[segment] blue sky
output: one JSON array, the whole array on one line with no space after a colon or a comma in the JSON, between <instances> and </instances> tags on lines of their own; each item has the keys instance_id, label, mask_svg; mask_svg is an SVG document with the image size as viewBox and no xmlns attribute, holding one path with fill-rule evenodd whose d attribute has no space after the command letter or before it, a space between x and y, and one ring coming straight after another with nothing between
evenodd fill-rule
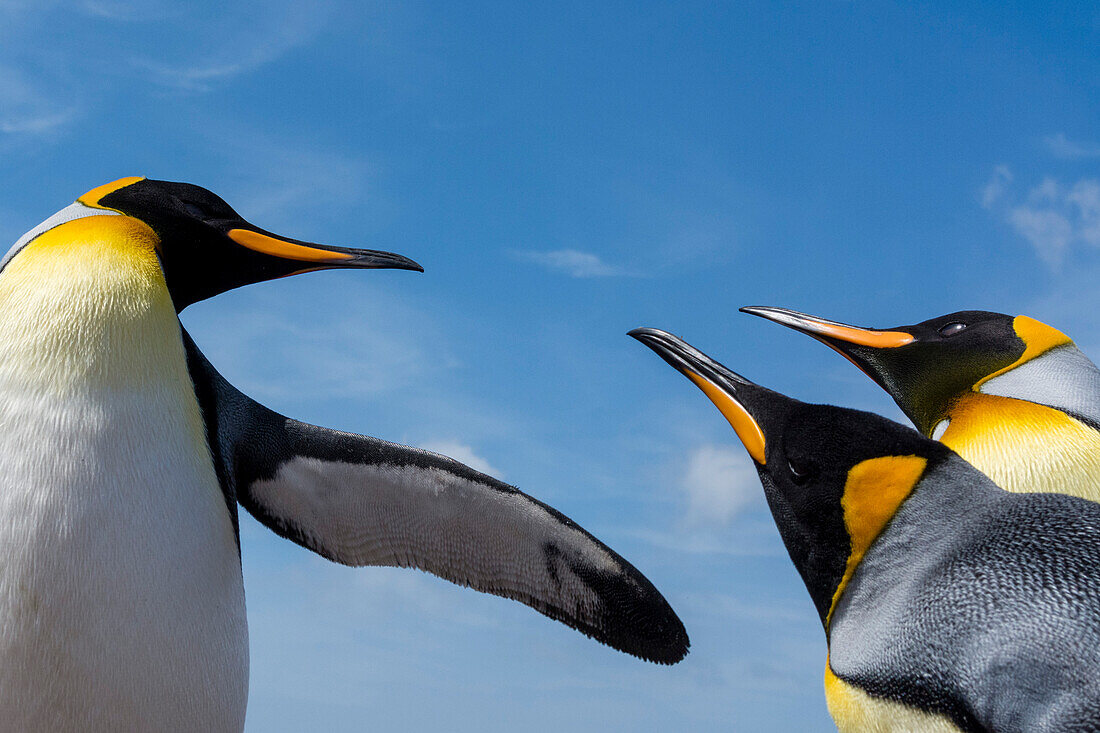
<instances>
[{"instance_id":1,"label":"blue sky","mask_svg":"<svg viewBox=\"0 0 1100 733\"><path fill-rule=\"evenodd\" d=\"M1095 360L1100 344L1100 13L1086 3L593 3L169 2L165 0L0 0L0 234L9 242L91 187L129 174L193 182L217 192L255 224L291 237L397 251L423 263L427 272L328 272L248 287L189 308L183 321L211 359L234 384L270 407L300 419L433 448L489 470L567 513L640 567L668 597L692 634L692 654L676 668L657 667L609 650L520 606L406 570L335 567L246 520L242 529L252 645L249 731L338 730L830 730L821 687L825 642L810 601L778 539L747 458L721 416L695 389L624 332L640 325L670 329L747 376L796 397L900 415L889 400L851 366L806 338L735 311L742 304L780 305L865 325L896 326L964 308L1028 314L1067 330Z\"/></svg>"}]
</instances>

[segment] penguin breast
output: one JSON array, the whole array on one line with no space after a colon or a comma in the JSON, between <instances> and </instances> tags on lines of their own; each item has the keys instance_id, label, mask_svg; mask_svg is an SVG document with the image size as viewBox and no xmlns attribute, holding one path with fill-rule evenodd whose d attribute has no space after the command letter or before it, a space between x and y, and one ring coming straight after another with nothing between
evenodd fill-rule
<instances>
[{"instance_id":1,"label":"penguin breast","mask_svg":"<svg viewBox=\"0 0 1100 733\"><path fill-rule=\"evenodd\" d=\"M971 393L964 396L952 409L949 423L940 440L1004 489L1015 492L1064 493L1100 502L1100 432L1059 409L1024 400L988 394Z\"/></svg>"},{"instance_id":2,"label":"penguin breast","mask_svg":"<svg viewBox=\"0 0 1100 733\"><path fill-rule=\"evenodd\" d=\"M65 223L33 240L0 271L0 549L0 720L18 730L241 730L247 693L247 641L242 578L233 525L212 464L199 408L187 371L178 321L155 255L155 234L141 223L123 216L96 216Z\"/></svg>"}]
</instances>

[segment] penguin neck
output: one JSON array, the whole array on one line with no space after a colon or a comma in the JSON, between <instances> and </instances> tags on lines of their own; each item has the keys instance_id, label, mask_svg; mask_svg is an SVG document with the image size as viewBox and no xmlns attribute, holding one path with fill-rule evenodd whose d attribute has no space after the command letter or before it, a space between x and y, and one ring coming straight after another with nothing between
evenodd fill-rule
<instances>
[{"instance_id":1,"label":"penguin neck","mask_svg":"<svg viewBox=\"0 0 1100 733\"><path fill-rule=\"evenodd\" d=\"M0 365L0 379L59 396L82 390L142 388L163 381L166 375L158 373L175 361L185 369L177 319L156 254L157 237L147 225L129 216L107 215L75 219L47 231L26 245L0 273L0 340L6 350Z\"/></svg>"},{"instance_id":2,"label":"penguin neck","mask_svg":"<svg viewBox=\"0 0 1100 733\"><path fill-rule=\"evenodd\" d=\"M881 682L869 673L867 660L904 660L906 651L899 643L899 629L913 629L913 619L926 617L922 599L926 584L942 575L958 561L960 541L966 541L983 522L981 517L1010 496L957 456L952 455L932 463L860 563L836 606L828 632L828 654L826 659L825 692L829 710L841 731L888 730L960 732L962 728L945 715L885 694L881 685L872 693L867 691L868 682ZM951 643L937 638L931 642Z\"/></svg>"},{"instance_id":3,"label":"penguin neck","mask_svg":"<svg viewBox=\"0 0 1100 733\"><path fill-rule=\"evenodd\" d=\"M1047 350L1015 367L979 382L974 391L979 393L1028 401L1068 413L1100 429L1100 369L1072 343L1068 342Z\"/></svg>"},{"instance_id":4,"label":"penguin neck","mask_svg":"<svg viewBox=\"0 0 1100 733\"><path fill-rule=\"evenodd\" d=\"M1061 493L1078 496L1096 501L1100 499L1100 431L1060 409L1030 401L990 394L972 392L963 396L953 407L949 415L949 424L938 439L988 476L999 486L1009 491Z\"/></svg>"},{"instance_id":5,"label":"penguin neck","mask_svg":"<svg viewBox=\"0 0 1100 733\"><path fill-rule=\"evenodd\" d=\"M897 589L922 577L920 567L940 562L960 535L965 535L971 517L1009 496L987 477L956 455L930 461L926 470L854 568L845 587L838 591L827 632L830 641L839 627L875 607L874 597L888 598ZM923 558L914 566L914 557Z\"/></svg>"}]
</instances>

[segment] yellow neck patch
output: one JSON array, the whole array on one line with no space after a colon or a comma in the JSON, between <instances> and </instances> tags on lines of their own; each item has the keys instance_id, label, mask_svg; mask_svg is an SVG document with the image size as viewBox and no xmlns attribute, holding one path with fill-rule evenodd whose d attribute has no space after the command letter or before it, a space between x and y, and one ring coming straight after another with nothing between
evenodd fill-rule
<instances>
[{"instance_id":1,"label":"yellow neck patch","mask_svg":"<svg viewBox=\"0 0 1100 733\"><path fill-rule=\"evenodd\" d=\"M765 439L762 430L746 409L724 391L703 377L690 371L685 371L686 375L694 382L715 405L731 425L753 459L760 465L765 465Z\"/></svg>"},{"instance_id":2,"label":"yellow neck patch","mask_svg":"<svg viewBox=\"0 0 1100 733\"><path fill-rule=\"evenodd\" d=\"M1009 491L1064 493L1100 502L1100 433L1059 410L1023 400L979 393L968 393L954 404L949 415L950 423L939 440L988 476L999 486Z\"/></svg>"},{"instance_id":3,"label":"yellow neck patch","mask_svg":"<svg viewBox=\"0 0 1100 733\"><path fill-rule=\"evenodd\" d=\"M147 265L155 265L159 269L155 253L160 241L152 228L140 220L131 216L104 215L82 217L66 222L34 239L17 257L23 261L45 257L50 257L67 261L72 259L77 251L79 257L88 260L87 265L93 265L92 259L108 252L145 261Z\"/></svg>"},{"instance_id":4,"label":"yellow neck patch","mask_svg":"<svg viewBox=\"0 0 1100 733\"><path fill-rule=\"evenodd\" d=\"M1013 322L1013 328L1016 333L1025 344L1025 351L1015 362L979 380L973 387L976 392L982 384L1017 367L1026 362L1058 346L1073 343L1071 339L1063 333L1052 327L1037 320L1022 315L1016 317Z\"/></svg>"},{"instance_id":5,"label":"yellow neck patch","mask_svg":"<svg viewBox=\"0 0 1100 733\"><path fill-rule=\"evenodd\" d=\"M852 544L845 571L833 597L826 621L827 627L834 610L852 575L871 545L893 517L902 503L909 495L924 472L927 462L924 457L912 456L890 456L868 459L854 466L848 473L841 501L845 526Z\"/></svg>"},{"instance_id":6,"label":"yellow neck patch","mask_svg":"<svg viewBox=\"0 0 1100 733\"><path fill-rule=\"evenodd\" d=\"M78 202L90 207L111 210L113 210L100 204L100 199L120 189L145 179L142 177L125 177L110 183L99 186L89 191L77 199Z\"/></svg>"},{"instance_id":7,"label":"yellow neck patch","mask_svg":"<svg viewBox=\"0 0 1100 733\"><path fill-rule=\"evenodd\" d=\"M146 224L130 217L106 214L71 220L44 233L20 250L0 274L0 383L10 390L25 391L32 385L58 393L87 388L136 389L135 384L153 385L165 367L165 360L182 353L177 318L155 251L157 236Z\"/></svg>"}]
</instances>

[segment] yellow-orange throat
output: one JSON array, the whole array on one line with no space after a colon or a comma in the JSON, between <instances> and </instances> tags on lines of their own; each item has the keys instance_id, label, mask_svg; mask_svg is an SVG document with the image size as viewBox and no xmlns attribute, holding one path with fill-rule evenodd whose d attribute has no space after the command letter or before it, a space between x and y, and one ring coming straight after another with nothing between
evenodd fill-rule
<instances>
[{"instance_id":1,"label":"yellow-orange throat","mask_svg":"<svg viewBox=\"0 0 1100 733\"><path fill-rule=\"evenodd\" d=\"M950 421L940 440L1007 491L1063 493L1100 502L1100 432L1057 409L1013 398L972 392L963 396L953 407L949 416Z\"/></svg>"},{"instance_id":2,"label":"yellow-orange throat","mask_svg":"<svg viewBox=\"0 0 1100 733\"><path fill-rule=\"evenodd\" d=\"M70 220L40 235L18 253L0 274L0 379L15 377L15 371L35 370L36 382L61 391L79 386L111 388L157 382L165 377L160 372L183 358L176 314L156 254L157 236L146 224L130 217L106 214Z\"/></svg>"}]
</instances>

